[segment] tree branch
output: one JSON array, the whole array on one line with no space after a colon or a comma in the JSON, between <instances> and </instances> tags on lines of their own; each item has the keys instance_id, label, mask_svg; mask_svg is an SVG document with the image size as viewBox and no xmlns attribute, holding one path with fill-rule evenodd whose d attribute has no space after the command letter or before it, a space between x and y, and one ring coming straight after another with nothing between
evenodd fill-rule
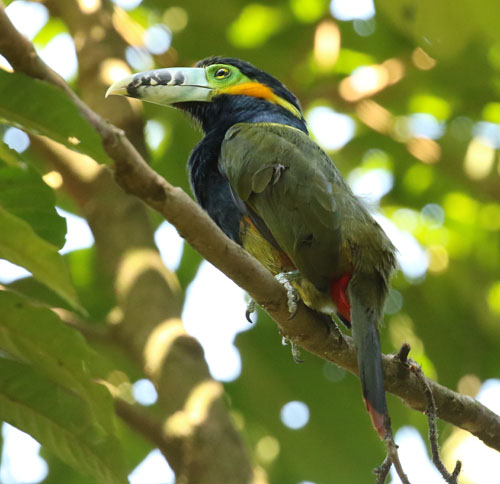
<instances>
[{"instance_id":1,"label":"tree branch","mask_svg":"<svg viewBox=\"0 0 500 484\"><path fill-rule=\"evenodd\" d=\"M148 414L141 410L137 405L133 405L127 402L118 396L114 394L114 405L116 413L121 418L138 433L142 435L156 446L165 457L169 460L173 453L177 452L178 442L176 442L162 430L161 422L153 418Z\"/></svg>"},{"instance_id":2,"label":"tree branch","mask_svg":"<svg viewBox=\"0 0 500 484\"><path fill-rule=\"evenodd\" d=\"M135 195L162 214L196 250L245 290L263 307L276 322L285 336L296 344L324 359L335 363L353 373L357 373L356 354L351 338L337 339L329 330L328 317L314 312L300 303L295 319L289 320L285 290L265 268L239 246L227 238L200 208L182 190L171 185L150 168L121 131L105 121L79 100L63 80L47 67L36 55L32 45L13 28L4 12L0 8L0 51L9 61L14 68L31 76L56 84L68 93L83 114L101 135L105 149L115 163L115 178L126 191ZM473 399L455 392L427 378L435 399L438 417L473 433L486 444L500 451L500 417ZM410 407L422 412L426 409L426 400L417 377L413 374L395 356L383 356L386 389L398 396Z\"/></svg>"}]
</instances>

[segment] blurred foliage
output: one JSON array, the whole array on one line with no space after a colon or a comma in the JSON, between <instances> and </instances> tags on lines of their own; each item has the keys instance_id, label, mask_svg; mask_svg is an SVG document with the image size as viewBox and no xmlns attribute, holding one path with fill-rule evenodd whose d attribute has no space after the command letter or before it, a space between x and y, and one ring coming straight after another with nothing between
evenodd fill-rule
<instances>
[{"instance_id":1,"label":"blurred foliage","mask_svg":"<svg viewBox=\"0 0 500 484\"><path fill-rule=\"evenodd\" d=\"M172 65L190 65L200 58L217 54L244 58L279 78L300 98L306 114L314 106L326 106L351 117L356 122L356 133L342 149L330 154L345 175L365 176L382 171L390 176L391 186L379 210L402 234L419 243L425 256L420 277L401 272L393 279L394 308L388 307L382 341L384 352L394 352L403 341L411 342L414 356L437 381L456 390L465 374L483 381L500 375L500 136L500 9L494 1L378 0L374 17L343 20L333 18L327 0L283 0L258 3L239 0L215 0L210 7L195 0L170 5L161 0L145 0L129 12L116 7L113 26L130 46L124 53L132 71ZM383 452L362 405L357 379L307 354L303 365L294 365L287 349L281 348L275 326L262 312L255 327L236 338L242 359L242 376L226 385L233 413L256 462L266 469L271 483L297 483L303 480L321 483L369 482L371 469L383 459ZM9 124L51 137L102 162L108 160L95 134L63 93L44 83L0 71L0 115ZM40 248L61 243L62 224L31 163L37 155L30 148L19 156L0 143L0 188L7 179L11 190L0 192L0 219L7 221L0 235L0 254L8 258L6 248L26 243L18 227L31 228L29 253L38 255ZM150 104L144 107L150 164L172 183L189 191L185 161L199 137L181 113ZM81 306L98 322L115 306L112 288L101 270L94 248L65 256ZM21 358L21 362L2 361L1 393L34 399L23 385L34 371L44 374L32 391L44 394L52 384L67 398L71 372L62 376L43 366L32 368L36 350L27 346L24 356L12 349L12 340L0 337L1 351ZM11 259L33 271L38 280L28 279L12 284L11 289L51 305L66 305L39 282L45 283L74 306L78 304L62 272L52 273L27 256ZM67 464L48 456L51 472L44 482L86 483L68 467L79 447L65 441L51 450ZM137 436L111 426L100 429L111 442L118 438L131 465L145 456L151 444L137 444ZM308 404L311 419L303 429L291 430L282 424L279 413L284 404L297 399ZM74 370L86 384L70 397L77 401L71 411L85 413L90 430L104 418L90 410L107 407L86 398L90 377ZM85 344L84 353L97 348L106 361L133 380L140 378L140 370L103 343ZM409 423L425 433L425 418L403 406L396 398L388 400L395 429ZM201 258L186 246L177 275L184 290L196 275ZM60 18L51 17L34 39L39 49L66 29ZM162 52L142 41L151 26L161 26L172 41ZM49 420L47 429L36 429L2 407L2 417L43 440L53 438ZM63 324L53 316L49 336L63 331ZM20 313L19 321L30 325L32 308ZM8 372L20 374L17 386L7 379ZM18 188L28 194L19 206ZM33 411L44 415L43 400ZM69 347L84 345L67 337ZM67 363L71 357L63 351L60 360ZM442 423L444 438L452 429ZM98 477L96 469L79 469ZM116 462L104 464L115 470Z\"/></svg>"}]
</instances>

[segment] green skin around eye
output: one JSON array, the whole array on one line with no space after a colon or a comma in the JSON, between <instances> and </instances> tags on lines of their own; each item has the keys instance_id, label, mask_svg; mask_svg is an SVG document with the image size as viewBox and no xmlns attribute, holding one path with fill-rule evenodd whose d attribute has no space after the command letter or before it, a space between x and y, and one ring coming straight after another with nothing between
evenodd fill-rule
<instances>
[{"instance_id":1,"label":"green skin around eye","mask_svg":"<svg viewBox=\"0 0 500 484\"><path fill-rule=\"evenodd\" d=\"M207 80L210 87L214 89L221 89L225 88L242 83L251 82L250 78L242 74L236 67L228 65L220 64L215 64L209 66L205 68ZM220 78L216 77L216 75L219 70L227 70L228 74L225 76Z\"/></svg>"}]
</instances>

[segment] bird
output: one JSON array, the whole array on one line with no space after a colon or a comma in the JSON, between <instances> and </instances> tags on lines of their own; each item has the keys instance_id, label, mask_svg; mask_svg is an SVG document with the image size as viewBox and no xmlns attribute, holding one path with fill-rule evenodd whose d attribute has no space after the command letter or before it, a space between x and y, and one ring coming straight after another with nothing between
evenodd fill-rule
<instances>
[{"instance_id":1,"label":"bird","mask_svg":"<svg viewBox=\"0 0 500 484\"><path fill-rule=\"evenodd\" d=\"M198 61L194 67L169 67L133 74L112 84L105 95L121 95L175 108L187 113L202 130L203 138L193 149L187 162L191 187L196 200L228 237L239 244L258 260L275 276L285 275L306 305L314 310L337 316L351 330L356 351L363 398L374 427L382 440L387 436L387 410L378 327L382 321L385 301L389 290L390 278L396 267L394 246L360 199L355 196L332 160L310 136L299 100L281 81L248 62L234 58L215 56Z\"/></svg>"}]
</instances>

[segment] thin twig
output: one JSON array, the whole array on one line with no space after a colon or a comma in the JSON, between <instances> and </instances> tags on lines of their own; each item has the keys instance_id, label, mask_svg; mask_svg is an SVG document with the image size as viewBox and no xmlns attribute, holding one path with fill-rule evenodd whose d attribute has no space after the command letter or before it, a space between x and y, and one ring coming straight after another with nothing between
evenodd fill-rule
<instances>
[{"instance_id":1,"label":"thin twig","mask_svg":"<svg viewBox=\"0 0 500 484\"><path fill-rule=\"evenodd\" d=\"M398 447L395 443L392 434L390 440L386 439L386 447L388 455L395 469L398 476L403 484L410 484L409 480L403 469L402 465L399 459L398 450L397 452Z\"/></svg>"},{"instance_id":2,"label":"thin twig","mask_svg":"<svg viewBox=\"0 0 500 484\"><path fill-rule=\"evenodd\" d=\"M380 466L374 469L374 471L373 471L376 475L376 484L384 484L390 471L391 465L392 467L392 462L388 454L387 454L384 460Z\"/></svg>"},{"instance_id":3,"label":"thin twig","mask_svg":"<svg viewBox=\"0 0 500 484\"><path fill-rule=\"evenodd\" d=\"M398 451L398 447L395 442L392 428L392 424L389 413L386 411L384 422L385 422L385 437L384 441L386 446L387 456L391 461L395 468L396 472L400 479L403 484L410 484L409 480L403 469L402 465L399 458Z\"/></svg>"},{"instance_id":4,"label":"thin twig","mask_svg":"<svg viewBox=\"0 0 500 484\"><path fill-rule=\"evenodd\" d=\"M423 372L419 366L415 365L414 371L419 379L427 402L427 407L425 411L428 422L428 436L431 449L432 460L436 468L440 473L445 481L449 484L458 484L457 480L462 466L461 461L457 461L455 468L452 474L450 474L444 465L440 456L438 440L438 434L436 412L436 406L433 394Z\"/></svg>"},{"instance_id":5,"label":"thin twig","mask_svg":"<svg viewBox=\"0 0 500 484\"><path fill-rule=\"evenodd\" d=\"M386 456L382 464L373 471L377 475L376 484L384 484L392 465L394 465L397 474L403 484L410 484L409 480L404 471L398 455L398 447L394 440L392 425L389 413L386 411L384 420L385 434Z\"/></svg>"}]
</instances>

